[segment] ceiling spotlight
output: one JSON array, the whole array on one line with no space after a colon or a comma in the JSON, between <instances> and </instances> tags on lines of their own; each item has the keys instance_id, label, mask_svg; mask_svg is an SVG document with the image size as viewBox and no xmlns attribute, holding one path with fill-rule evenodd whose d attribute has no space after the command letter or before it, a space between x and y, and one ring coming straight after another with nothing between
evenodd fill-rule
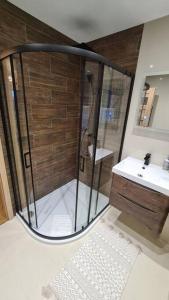
<instances>
[{"instance_id":1,"label":"ceiling spotlight","mask_svg":"<svg viewBox=\"0 0 169 300\"><path fill-rule=\"evenodd\" d=\"M152 64L151 63L150 68L153 68L155 66Z\"/></svg>"}]
</instances>

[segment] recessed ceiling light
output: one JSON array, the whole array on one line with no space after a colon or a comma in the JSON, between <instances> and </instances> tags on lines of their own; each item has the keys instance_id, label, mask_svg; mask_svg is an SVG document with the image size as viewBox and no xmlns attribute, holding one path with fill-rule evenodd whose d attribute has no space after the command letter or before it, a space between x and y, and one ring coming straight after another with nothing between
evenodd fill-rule
<instances>
[{"instance_id":1,"label":"recessed ceiling light","mask_svg":"<svg viewBox=\"0 0 169 300\"><path fill-rule=\"evenodd\" d=\"M160 80L163 80L162 76L161 78L160 76Z\"/></svg>"},{"instance_id":2,"label":"recessed ceiling light","mask_svg":"<svg viewBox=\"0 0 169 300\"><path fill-rule=\"evenodd\" d=\"M152 64L151 63L150 68L153 68L155 66Z\"/></svg>"}]
</instances>

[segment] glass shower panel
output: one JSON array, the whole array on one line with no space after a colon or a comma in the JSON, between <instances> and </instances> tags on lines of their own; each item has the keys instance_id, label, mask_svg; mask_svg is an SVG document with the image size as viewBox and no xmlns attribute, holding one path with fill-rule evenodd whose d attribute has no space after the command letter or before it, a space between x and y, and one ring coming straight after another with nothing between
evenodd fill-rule
<instances>
[{"instance_id":1,"label":"glass shower panel","mask_svg":"<svg viewBox=\"0 0 169 300\"><path fill-rule=\"evenodd\" d=\"M3 61L3 73L5 84L6 107L6 115L9 120L10 124L10 132L12 140L12 144L11 147L14 154L14 157L16 172L18 179L18 189L20 202L19 205L19 211L26 221L29 223L30 220L29 215L28 208L27 195L25 187L25 176L23 168L23 159L21 151L19 144L19 140L18 123L16 113L16 100L14 96L14 84L12 74L11 66L11 62L9 58L8 58Z\"/></svg>"},{"instance_id":2,"label":"glass shower panel","mask_svg":"<svg viewBox=\"0 0 169 300\"><path fill-rule=\"evenodd\" d=\"M82 228L87 226L88 222L89 212L89 208L91 189L92 180L93 160L93 154L94 148L93 146L95 142L96 134L95 121L97 117L97 112L96 105L97 107L98 87L99 64L88 60L85 64L85 73L83 85L83 91L82 116L81 131L80 154L79 179L78 188L78 197L77 218L77 222L76 231L81 230Z\"/></svg>"},{"instance_id":3,"label":"glass shower panel","mask_svg":"<svg viewBox=\"0 0 169 300\"><path fill-rule=\"evenodd\" d=\"M33 179L35 194L35 199L38 222L38 232L45 235L47 231L49 236L53 236L68 235L74 232L75 207L76 199L77 167L76 169L77 157L77 150L79 134L80 96L80 59L78 56L62 53L45 52L22 53L25 89L27 104L31 154L32 162Z\"/></svg>"},{"instance_id":4,"label":"glass shower panel","mask_svg":"<svg viewBox=\"0 0 169 300\"><path fill-rule=\"evenodd\" d=\"M95 177L97 194L95 201L95 214L97 215L104 207L109 201L112 179L112 166L118 163L123 130L130 88L131 78L105 65L104 70L102 92L99 121L97 142L99 146L97 150L100 155L99 157L100 161L98 161L97 173Z\"/></svg>"},{"instance_id":5,"label":"glass shower panel","mask_svg":"<svg viewBox=\"0 0 169 300\"><path fill-rule=\"evenodd\" d=\"M108 68L110 72L106 72L106 67L104 67L102 83L102 91L100 103L100 107L98 127L97 138L95 161L94 178L93 183L93 187L91 203L90 217L90 221L95 218L98 213L102 211L109 202L109 195L99 192L99 188L101 183L102 177L102 173L103 169L108 168L110 173L112 162L112 151L106 148L104 143L105 139L106 125L110 113L109 104L110 88L112 79L112 75L113 71L112 68ZM106 171L105 176L105 181L109 180L107 172Z\"/></svg>"},{"instance_id":6,"label":"glass shower panel","mask_svg":"<svg viewBox=\"0 0 169 300\"><path fill-rule=\"evenodd\" d=\"M103 142L105 148L111 150L113 153L113 164L118 164L122 135L124 127L124 123L125 119L131 82L131 77L128 76L107 66L104 66L104 73L103 82L101 111L102 117L100 116L99 128L99 132L102 136ZM105 123L103 131L102 129L102 123Z\"/></svg>"},{"instance_id":7,"label":"glass shower panel","mask_svg":"<svg viewBox=\"0 0 169 300\"><path fill-rule=\"evenodd\" d=\"M22 212L22 202L20 196L21 188L19 179L18 175L19 169L20 166L18 161L15 159L14 154L14 146L12 140L12 133L14 129L13 127L11 131L9 122L10 112L8 112L8 107L7 102L14 97L13 96L13 86L11 80L11 72L9 66L9 58L5 58L3 66L4 66L4 71L1 67L0 70L0 83L1 111L1 115L4 125L4 137L6 141L6 147L8 156L9 154L9 159L7 163L7 168L11 168L11 182L13 185L14 200L16 208L16 211L18 211ZM28 215L27 213L26 219L28 222ZM16 170L16 164L18 165ZM17 151L16 148L15 151Z\"/></svg>"},{"instance_id":8,"label":"glass shower panel","mask_svg":"<svg viewBox=\"0 0 169 300\"><path fill-rule=\"evenodd\" d=\"M37 226L37 220L35 200L34 185L33 179L32 164L31 158L30 139L29 130L28 117L28 113L29 107L27 103L25 95L24 76L22 66L22 59L21 55L17 54L13 55L11 63L14 80L14 85L16 102L15 105L17 120L18 131L18 135L20 146L23 163L24 172L25 180L25 187L27 195L29 215L30 215L30 220L33 227L36 228Z\"/></svg>"}]
</instances>

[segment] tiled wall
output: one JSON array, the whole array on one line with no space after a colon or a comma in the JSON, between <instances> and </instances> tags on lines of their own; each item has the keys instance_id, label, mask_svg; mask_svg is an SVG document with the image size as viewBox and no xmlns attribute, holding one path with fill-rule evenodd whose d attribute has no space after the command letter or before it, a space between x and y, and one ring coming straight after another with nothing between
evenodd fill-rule
<instances>
[{"instance_id":1,"label":"tiled wall","mask_svg":"<svg viewBox=\"0 0 169 300\"><path fill-rule=\"evenodd\" d=\"M33 171L35 186L36 198L43 196L49 192L75 178L76 174L76 158L79 123L80 101L79 85L80 67L80 60L78 57L62 54L35 53L35 54L23 54L24 69L26 74L26 97L28 102L29 122L31 141L33 167Z\"/></svg>"},{"instance_id":2,"label":"tiled wall","mask_svg":"<svg viewBox=\"0 0 169 300\"><path fill-rule=\"evenodd\" d=\"M88 44L93 50L102 55L106 57L110 60L115 64L133 73L135 73L136 69L139 52L142 35L143 29L143 25L138 25L140 26L133 27L126 30L124 30L90 42Z\"/></svg>"},{"instance_id":3,"label":"tiled wall","mask_svg":"<svg viewBox=\"0 0 169 300\"><path fill-rule=\"evenodd\" d=\"M37 54L31 56L23 57L25 64L26 85L26 89L29 111L29 119L31 131L31 139L33 151L33 170L35 181L36 198L42 196L75 176L76 138L79 108L78 104L79 98L79 84L78 80L80 63L78 59L62 55L40 55L40 62ZM0 5L0 51L6 48L10 48L14 46L32 42L53 43L72 45L74 41L24 12L6 1L1 0ZM6 157L6 153L4 137L2 126L2 122L0 119L0 134L3 144L4 152ZM9 173L8 163L6 158L7 168Z\"/></svg>"}]
</instances>

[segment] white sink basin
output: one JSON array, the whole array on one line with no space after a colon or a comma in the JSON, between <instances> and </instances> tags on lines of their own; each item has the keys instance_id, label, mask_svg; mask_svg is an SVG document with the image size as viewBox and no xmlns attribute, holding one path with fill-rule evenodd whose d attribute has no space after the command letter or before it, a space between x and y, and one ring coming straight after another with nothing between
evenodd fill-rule
<instances>
[{"instance_id":1,"label":"white sink basin","mask_svg":"<svg viewBox=\"0 0 169 300\"><path fill-rule=\"evenodd\" d=\"M144 162L140 160L131 157L127 157L127 158L123 160L119 163L113 167L112 172L113 172L126 178L152 189L169 196L169 172L165 170L164 170L159 166L152 164L148 165L150 166L145 166L145 169L142 168L144 164Z\"/></svg>"}]
</instances>

